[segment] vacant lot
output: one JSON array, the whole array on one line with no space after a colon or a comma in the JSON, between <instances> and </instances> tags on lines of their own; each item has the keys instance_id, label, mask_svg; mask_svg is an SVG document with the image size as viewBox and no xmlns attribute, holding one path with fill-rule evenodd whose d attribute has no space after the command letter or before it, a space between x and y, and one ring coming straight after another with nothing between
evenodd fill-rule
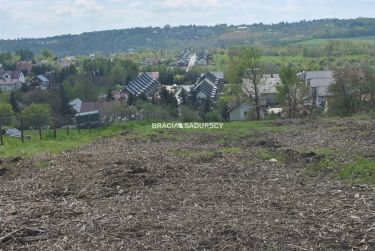
<instances>
[{"instance_id":1,"label":"vacant lot","mask_svg":"<svg viewBox=\"0 0 375 251\"><path fill-rule=\"evenodd\" d=\"M0 250L28 249L36 250L304 250L375 250L375 170L375 121L331 120L312 121L298 120L263 123L244 123L226 124L223 131L199 131L151 130L151 125L127 128L117 137L97 140L79 150L67 151L59 155L47 155L30 158L9 158L0 160Z\"/></svg>"}]
</instances>

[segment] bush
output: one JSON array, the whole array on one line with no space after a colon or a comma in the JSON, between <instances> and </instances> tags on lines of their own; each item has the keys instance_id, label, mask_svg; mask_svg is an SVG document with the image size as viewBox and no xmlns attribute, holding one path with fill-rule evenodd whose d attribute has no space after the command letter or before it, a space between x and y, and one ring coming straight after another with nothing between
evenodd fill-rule
<instances>
[{"instance_id":1,"label":"bush","mask_svg":"<svg viewBox=\"0 0 375 251\"><path fill-rule=\"evenodd\" d=\"M221 121L221 117L219 113L217 112L208 112L210 113L206 113L205 116L205 121L212 122L217 122Z\"/></svg>"},{"instance_id":2,"label":"bush","mask_svg":"<svg viewBox=\"0 0 375 251\"><path fill-rule=\"evenodd\" d=\"M1 125L5 125L9 126L11 124L13 112L12 107L10 104L4 103L0 103L0 119Z\"/></svg>"},{"instance_id":3,"label":"bush","mask_svg":"<svg viewBox=\"0 0 375 251\"><path fill-rule=\"evenodd\" d=\"M181 120L184 122L197 122L202 121L201 117L200 117L198 112L189 108L185 106L182 106L181 109Z\"/></svg>"}]
</instances>

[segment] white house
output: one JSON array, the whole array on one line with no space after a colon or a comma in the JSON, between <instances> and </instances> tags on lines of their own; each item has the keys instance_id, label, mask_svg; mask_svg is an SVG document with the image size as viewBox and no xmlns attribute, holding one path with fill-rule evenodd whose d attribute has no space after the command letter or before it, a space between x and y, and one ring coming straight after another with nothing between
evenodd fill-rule
<instances>
[{"instance_id":1,"label":"white house","mask_svg":"<svg viewBox=\"0 0 375 251\"><path fill-rule=\"evenodd\" d=\"M4 71L2 68L0 71L0 91L11 91L15 90L20 89L23 83L25 83L25 78L22 72L18 70L14 71Z\"/></svg>"}]
</instances>

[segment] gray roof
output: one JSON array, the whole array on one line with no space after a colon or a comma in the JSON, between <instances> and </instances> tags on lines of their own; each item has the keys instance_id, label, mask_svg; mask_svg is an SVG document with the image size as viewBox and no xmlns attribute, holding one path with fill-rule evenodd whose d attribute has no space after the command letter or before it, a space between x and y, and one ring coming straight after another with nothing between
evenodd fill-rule
<instances>
[{"instance_id":1,"label":"gray roof","mask_svg":"<svg viewBox=\"0 0 375 251\"><path fill-rule=\"evenodd\" d=\"M201 91L202 92L208 97L210 97L214 104L215 102L216 104L216 98L217 100L218 93L221 87L224 83L224 73L222 72L208 72L198 79L197 82L193 88L195 90Z\"/></svg>"},{"instance_id":2,"label":"gray roof","mask_svg":"<svg viewBox=\"0 0 375 251\"><path fill-rule=\"evenodd\" d=\"M329 78L325 79L311 79L310 82L310 87L328 87L332 85L335 81L333 78Z\"/></svg>"},{"instance_id":3,"label":"gray roof","mask_svg":"<svg viewBox=\"0 0 375 251\"><path fill-rule=\"evenodd\" d=\"M160 83L158 80L154 79L147 73L142 73L136 80L132 81L131 81L126 85L125 86L123 90L133 95L138 96L142 94L145 94L149 96L154 94L158 89L160 85Z\"/></svg>"},{"instance_id":4,"label":"gray roof","mask_svg":"<svg viewBox=\"0 0 375 251\"><path fill-rule=\"evenodd\" d=\"M306 72L306 78L307 80L314 79L333 79L333 71L308 71L310 72Z\"/></svg>"},{"instance_id":5,"label":"gray roof","mask_svg":"<svg viewBox=\"0 0 375 251\"><path fill-rule=\"evenodd\" d=\"M37 77L40 81L44 82L48 82L49 80L43 75L38 75Z\"/></svg>"},{"instance_id":6,"label":"gray roof","mask_svg":"<svg viewBox=\"0 0 375 251\"><path fill-rule=\"evenodd\" d=\"M78 98L74 100L69 103L69 104L76 112L80 112L82 103L82 101Z\"/></svg>"},{"instance_id":7,"label":"gray roof","mask_svg":"<svg viewBox=\"0 0 375 251\"><path fill-rule=\"evenodd\" d=\"M218 79L222 79L223 81L224 77L224 72L209 72L212 74Z\"/></svg>"},{"instance_id":8,"label":"gray roof","mask_svg":"<svg viewBox=\"0 0 375 251\"><path fill-rule=\"evenodd\" d=\"M304 71L297 74L298 78L305 81L313 79L332 79L334 78L334 74L333 71L310 71L306 72Z\"/></svg>"}]
</instances>

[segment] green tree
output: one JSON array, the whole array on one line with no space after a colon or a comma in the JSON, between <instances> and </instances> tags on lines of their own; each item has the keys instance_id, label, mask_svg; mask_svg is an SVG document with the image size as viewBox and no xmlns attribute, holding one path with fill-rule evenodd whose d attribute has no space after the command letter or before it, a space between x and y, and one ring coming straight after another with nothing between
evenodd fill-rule
<instances>
[{"instance_id":1,"label":"green tree","mask_svg":"<svg viewBox=\"0 0 375 251\"><path fill-rule=\"evenodd\" d=\"M361 85L362 80L361 72L348 65L344 67L336 69L334 72L334 77L336 81L329 89L334 97L332 101L329 105L329 112L336 115L345 116L353 114L357 112L361 105L361 94L363 85Z\"/></svg>"},{"instance_id":2,"label":"green tree","mask_svg":"<svg viewBox=\"0 0 375 251\"><path fill-rule=\"evenodd\" d=\"M364 87L362 93L369 96L368 97L363 100L366 102L367 108L372 110L375 109L375 73L374 69L368 68L370 67L366 67L363 69L364 75Z\"/></svg>"},{"instance_id":3,"label":"green tree","mask_svg":"<svg viewBox=\"0 0 375 251\"><path fill-rule=\"evenodd\" d=\"M19 61L19 57L12 54L13 53L7 52L3 52L5 53L0 53L0 63L3 67L5 70L9 70L13 68L17 61Z\"/></svg>"},{"instance_id":4,"label":"green tree","mask_svg":"<svg viewBox=\"0 0 375 251\"><path fill-rule=\"evenodd\" d=\"M242 48L231 55L230 59L230 63L228 68L229 78L230 84L241 85L245 95L254 101L256 109L256 117L259 121L261 117L260 110L260 102L261 96L259 91L259 87L261 83L261 72L262 68L261 57L262 53L259 48L254 47L249 48ZM240 91L240 88L233 88L233 91ZM242 80L244 78L249 79L249 82L245 81L244 83Z\"/></svg>"},{"instance_id":5,"label":"green tree","mask_svg":"<svg viewBox=\"0 0 375 251\"><path fill-rule=\"evenodd\" d=\"M41 53L43 57L47 59L49 58L53 58L53 55L51 50L47 49L43 49Z\"/></svg>"},{"instance_id":6,"label":"green tree","mask_svg":"<svg viewBox=\"0 0 375 251\"><path fill-rule=\"evenodd\" d=\"M25 49L21 49L17 50L15 54L20 57L20 60L33 60L34 58L34 53L32 51Z\"/></svg>"},{"instance_id":7,"label":"green tree","mask_svg":"<svg viewBox=\"0 0 375 251\"><path fill-rule=\"evenodd\" d=\"M301 102L301 96L303 92L303 85L297 76L297 70L289 66L290 67L283 67L280 73L281 83L276 86L277 92L277 100L281 103L285 104L288 108L288 117L291 118L296 116L296 111L298 103Z\"/></svg>"},{"instance_id":8,"label":"green tree","mask_svg":"<svg viewBox=\"0 0 375 251\"><path fill-rule=\"evenodd\" d=\"M6 103L0 103L0 124L3 125L10 125L12 120L11 117L13 114L12 106L10 104Z\"/></svg>"},{"instance_id":9,"label":"green tree","mask_svg":"<svg viewBox=\"0 0 375 251\"><path fill-rule=\"evenodd\" d=\"M12 107L13 111L15 112L19 112L20 109L19 108L18 102L15 96L15 92L13 90L10 95L9 102Z\"/></svg>"},{"instance_id":10,"label":"green tree","mask_svg":"<svg viewBox=\"0 0 375 251\"><path fill-rule=\"evenodd\" d=\"M116 64L111 70L111 81L115 84L125 85L128 79L128 73L124 67L123 67L121 63L116 63Z\"/></svg>"},{"instance_id":11,"label":"green tree","mask_svg":"<svg viewBox=\"0 0 375 251\"><path fill-rule=\"evenodd\" d=\"M23 109L22 114L23 119L24 123L24 127L28 128L29 127L38 128L44 125L48 125L50 123L51 115L51 109L49 105L45 104L31 104Z\"/></svg>"}]
</instances>

